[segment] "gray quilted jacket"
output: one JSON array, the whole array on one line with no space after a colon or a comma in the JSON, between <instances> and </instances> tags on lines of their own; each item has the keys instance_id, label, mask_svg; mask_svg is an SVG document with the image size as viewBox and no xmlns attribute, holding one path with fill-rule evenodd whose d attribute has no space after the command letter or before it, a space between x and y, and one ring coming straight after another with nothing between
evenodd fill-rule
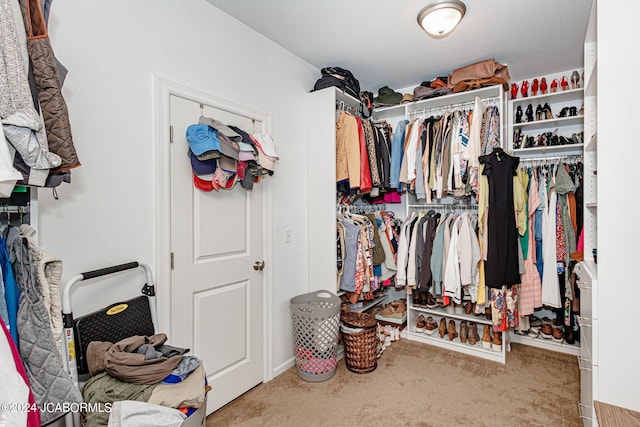
<instances>
[{"instance_id":1,"label":"gray quilted jacket","mask_svg":"<svg viewBox=\"0 0 640 427\"><path fill-rule=\"evenodd\" d=\"M17 227L10 227L7 239L7 247L17 283L21 293L19 303L17 325L19 340L19 350L35 400L41 408L46 404L54 408L56 404L71 403L82 403L82 396L70 376L64 368L61 356L55 343L51 329L49 313L39 292L32 275L32 265L28 246L26 240ZM41 423L46 424L65 414L54 410L40 411Z\"/></svg>"}]
</instances>

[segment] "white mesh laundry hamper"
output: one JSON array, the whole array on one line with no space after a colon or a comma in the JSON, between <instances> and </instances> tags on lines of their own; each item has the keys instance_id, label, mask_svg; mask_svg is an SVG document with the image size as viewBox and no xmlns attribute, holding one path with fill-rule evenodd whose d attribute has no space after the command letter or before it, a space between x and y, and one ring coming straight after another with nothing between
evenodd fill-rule
<instances>
[{"instance_id":1,"label":"white mesh laundry hamper","mask_svg":"<svg viewBox=\"0 0 640 427\"><path fill-rule=\"evenodd\" d=\"M290 307L292 318L297 371L302 379L315 382L322 381L329 379L334 375L337 364L338 339L341 301L338 296L328 291L318 291L291 298Z\"/></svg>"}]
</instances>

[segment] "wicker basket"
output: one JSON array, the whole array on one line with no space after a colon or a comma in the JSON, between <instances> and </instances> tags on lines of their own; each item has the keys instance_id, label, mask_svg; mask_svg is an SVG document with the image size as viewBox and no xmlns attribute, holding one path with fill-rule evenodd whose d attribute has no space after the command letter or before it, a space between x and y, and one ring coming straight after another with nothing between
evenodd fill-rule
<instances>
[{"instance_id":1,"label":"wicker basket","mask_svg":"<svg viewBox=\"0 0 640 427\"><path fill-rule=\"evenodd\" d=\"M366 314L355 312L343 312L341 315L341 320L344 325L350 328L361 328L361 331L353 333L343 330L342 336L345 350L345 360L347 369L352 372L361 374L374 371L377 367L377 348L378 344L377 331L377 322L373 316Z\"/></svg>"}]
</instances>

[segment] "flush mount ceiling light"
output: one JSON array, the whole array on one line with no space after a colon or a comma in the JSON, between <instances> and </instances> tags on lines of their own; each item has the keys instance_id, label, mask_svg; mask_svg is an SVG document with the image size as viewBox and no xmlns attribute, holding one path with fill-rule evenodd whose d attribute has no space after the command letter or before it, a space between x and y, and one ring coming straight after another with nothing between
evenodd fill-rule
<instances>
[{"instance_id":1,"label":"flush mount ceiling light","mask_svg":"<svg viewBox=\"0 0 640 427\"><path fill-rule=\"evenodd\" d=\"M436 38L440 38L444 37L452 31L460 22L466 11L466 6L461 0L436 0L420 11L417 17L418 24L431 36Z\"/></svg>"}]
</instances>

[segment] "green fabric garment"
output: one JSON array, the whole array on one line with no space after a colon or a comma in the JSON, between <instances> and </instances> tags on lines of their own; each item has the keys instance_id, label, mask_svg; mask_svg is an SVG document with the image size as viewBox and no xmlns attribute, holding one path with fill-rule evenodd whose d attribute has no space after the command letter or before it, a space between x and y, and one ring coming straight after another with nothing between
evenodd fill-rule
<instances>
[{"instance_id":1,"label":"green fabric garment","mask_svg":"<svg viewBox=\"0 0 640 427\"><path fill-rule=\"evenodd\" d=\"M134 384L122 381L103 372L90 378L83 387L82 394L85 402L95 404L101 404L100 407L105 408L104 404L124 400L131 400L147 402L150 397L152 392L156 385ZM109 412L105 409L100 411L84 413L85 425L94 427L96 426L108 426ZM92 407L98 405L91 405Z\"/></svg>"},{"instance_id":2,"label":"green fabric garment","mask_svg":"<svg viewBox=\"0 0 640 427\"><path fill-rule=\"evenodd\" d=\"M380 239L379 231L376 218L374 214L370 213L365 215L371 222L374 230L373 237L374 242L373 255L373 264L378 265L382 264L386 260L386 255Z\"/></svg>"}]
</instances>

